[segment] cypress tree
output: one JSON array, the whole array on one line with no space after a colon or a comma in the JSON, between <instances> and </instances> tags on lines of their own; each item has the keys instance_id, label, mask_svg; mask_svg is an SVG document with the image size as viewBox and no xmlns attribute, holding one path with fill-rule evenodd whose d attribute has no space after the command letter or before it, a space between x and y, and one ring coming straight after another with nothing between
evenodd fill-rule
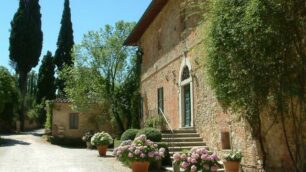
<instances>
[{"instance_id":1,"label":"cypress tree","mask_svg":"<svg viewBox=\"0 0 306 172\"><path fill-rule=\"evenodd\" d=\"M43 58L42 63L39 70L37 85L37 92L36 101L38 104L42 103L43 98L44 99L47 100L51 100L55 98L55 93L56 89L55 82L55 75L54 77L55 71L55 67L54 60L52 56L52 53L48 51L46 55Z\"/></svg>"},{"instance_id":2,"label":"cypress tree","mask_svg":"<svg viewBox=\"0 0 306 172\"><path fill-rule=\"evenodd\" d=\"M21 124L21 130L24 130L25 98L27 90L27 75L31 70L34 67L38 64L39 58L41 53L43 37L43 34L41 30L41 16L40 9L39 0L20 0L18 9L11 23L11 32L9 40L10 42L10 48L9 46L11 64L15 69L18 76L18 84L21 94L21 103L19 112L19 116Z\"/></svg>"},{"instance_id":3,"label":"cypress tree","mask_svg":"<svg viewBox=\"0 0 306 172\"><path fill-rule=\"evenodd\" d=\"M73 61L71 53L74 44L73 31L71 19L71 13L69 4L69 0L65 0L63 13L62 15L61 26L57 43L57 49L55 53L55 63L59 71L61 71L65 65L69 66L73 66ZM58 78L57 83L57 87L59 90L59 94L64 94L64 81Z\"/></svg>"}]
</instances>

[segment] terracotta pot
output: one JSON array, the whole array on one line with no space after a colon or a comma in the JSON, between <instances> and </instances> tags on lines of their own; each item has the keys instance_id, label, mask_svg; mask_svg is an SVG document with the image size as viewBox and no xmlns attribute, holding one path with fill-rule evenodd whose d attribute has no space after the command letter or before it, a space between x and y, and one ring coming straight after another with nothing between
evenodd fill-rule
<instances>
[{"instance_id":1,"label":"terracotta pot","mask_svg":"<svg viewBox=\"0 0 306 172\"><path fill-rule=\"evenodd\" d=\"M100 156L106 156L106 152L108 147L108 145L98 145L97 148Z\"/></svg>"},{"instance_id":2,"label":"terracotta pot","mask_svg":"<svg viewBox=\"0 0 306 172\"><path fill-rule=\"evenodd\" d=\"M223 162L224 164L225 172L239 172L240 164L240 162L238 161L225 161Z\"/></svg>"},{"instance_id":3,"label":"terracotta pot","mask_svg":"<svg viewBox=\"0 0 306 172\"><path fill-rule=\"evenodd\" d=\"M132 171L135 172L148 172L149 166L149 162L145 161L133 161L131 165Z\"/></svg>"}]
</instances>

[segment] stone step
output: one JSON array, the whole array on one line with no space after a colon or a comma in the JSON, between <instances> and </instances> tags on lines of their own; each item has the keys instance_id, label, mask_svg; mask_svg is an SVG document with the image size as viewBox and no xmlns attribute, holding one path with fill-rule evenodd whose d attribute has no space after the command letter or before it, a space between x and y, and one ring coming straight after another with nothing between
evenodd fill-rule
<instances>
[{"instance_id":1,"label":"stone step","mask_svg":"<svg viewBox=\"0 0 306 172\"><path fill-rule=\"evenodd\" d=\"M208 149L208 147L206 146L170 146L169 148L169 152L182 152L184 150L190 151L193 147L202 147Z\"/></svg>"},{"instance_id":2,"label":"stone step","mask_svg":"<svg viewBox=\"0 0 306 172\"><path fill-rule=\"evenodd\" d=\"M173 169L173 167L171 166L167 166L163 167L163 170L166 172L174 172ZM225 170L223 169L218 169L218 171L216 172L225 172ZM180 172L184 172L183 168L182 170L181 168Z\"/></svg>"},{"instance_id":3,"label":"stone step","mask_svg":"<svg viewBox=\"0 0 306 172\"><path fill-rule=\"evenodd\" d=\"M201 136L197 133L180 133L168 134L170 133L167 134L163 133L162 136L164 138L170 138L185 137L199 137Z\"/></svg>"},{"instance_id":4,"label":"stone step","mask_svg":"<svg viewBox=\"0 0 306 172\"><path fill-rule=\"evenodd\" d=\"M182 146L180 147L185 146L198 147L203 146L207 146L205 145L207 144L202 141L198 141L196 142L170 142L169 145L171 147Z\"/></svg>"},{"instance_id":5,"label":"stone step","mask_svg":"<svg viewBox=\"0 0 306 172\"><path fill-rule=\"evenodd\" d=\"M196 133L196 130L194 129L181 129L177 130L173 130L173 133ZM172 131L170 130L166 130L162 132L165 133L170 133L171 135Z\"/></svg>"},{"instance_id":6,"label":"stone step","mask_svg":"<svg viewBox=\"0 0 306 172\"><path fill-rule=\"evenodd\" d=\"M177 142L203 142L203 139L200 137L183 137L171 138L167 138L163 137L162 140L164 142L170 142L168 143Z\"/></svg>"}]
</instances>

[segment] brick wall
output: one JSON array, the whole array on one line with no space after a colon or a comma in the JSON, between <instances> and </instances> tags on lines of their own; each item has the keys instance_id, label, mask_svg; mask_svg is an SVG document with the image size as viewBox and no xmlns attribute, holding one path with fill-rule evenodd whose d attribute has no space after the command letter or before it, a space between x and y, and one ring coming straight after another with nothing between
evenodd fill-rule
<instances>
[{"instance_id":1,"label":"brick wall","mask_svg":"<svg viewBox=\"0 0 306 172\"><path fill-rule=\"evenodd\" d=\"M241 149L244 155L242 163L243 170L247 172L259 171L262 163L259 142L253 138L248 123L239 117L239 115L226 110L222 106L215 97L214 93L208 85L205 70L205 55L203 49L203 41L206 24L197 25L197 19L200 17L185 19L185 15L181 4L175 0L171 0L164 8L143 35L140 42L144 52L142 67L141 86L141 92L144 102L144 122L149 115L157 115L157 89L163 86L164 92L164 111L172 127L176 129L180 127L180 72L182 65L187 61L191 62L191 67L193 98L193 124L197 130L204 139L209 147L220 156L226 151L221 148L221 132L229 132L232 148L237 149ZM280 124L276 124L272 127L273 120L263 115L263 127L266 132L264 139L268 154L267 165L271 171L285 172L290 171L290 165L289 158ZM304 134L306 130L303 130Z\"/></svg>"}]
</instances>

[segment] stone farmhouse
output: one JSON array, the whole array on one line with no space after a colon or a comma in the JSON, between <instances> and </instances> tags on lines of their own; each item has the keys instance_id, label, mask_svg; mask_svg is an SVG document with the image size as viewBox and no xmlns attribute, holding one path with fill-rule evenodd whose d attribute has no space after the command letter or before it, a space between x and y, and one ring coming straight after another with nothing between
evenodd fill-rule
<instances>
[{"instance_id":1,"label":"stone farmhouse","mask_svg":"<svg viewBox=\"0 0 306 172\"><path fill-rule=\"evenodd\" d=\"M170 128L178 131L184 129L194 129L200 136L204 140L206 145L221 156L230 149L238 149L242 150L244 157L241 163L242 169L247 172L260 171L262 167L262 159L259 142L252 137L249 125L243 119L239 119L237 114L234 114L224 109L215 97L214 93L208 85L206 80L205 65L202 58L206 55L201 51L204 43L203 31L205 28L205 24L200 23L202 15L193 15L189 16L187 13L197 8L189 9L185 9L187 0L152 0L152 2L145 12L140 20L125 42L126 46L139 46L142 50L141 80L142 112L142 117L144 122L149 116L162 115L163 112L170 124ZM266 150L268 154L267 161L267 165L271 171L283 172L289 172L291 165L289 156L280 126L276 126L269 129L265 137ZM272 122L271 119L265 119L264 128L268 128Z\"/></svg>"}]
</instances>

